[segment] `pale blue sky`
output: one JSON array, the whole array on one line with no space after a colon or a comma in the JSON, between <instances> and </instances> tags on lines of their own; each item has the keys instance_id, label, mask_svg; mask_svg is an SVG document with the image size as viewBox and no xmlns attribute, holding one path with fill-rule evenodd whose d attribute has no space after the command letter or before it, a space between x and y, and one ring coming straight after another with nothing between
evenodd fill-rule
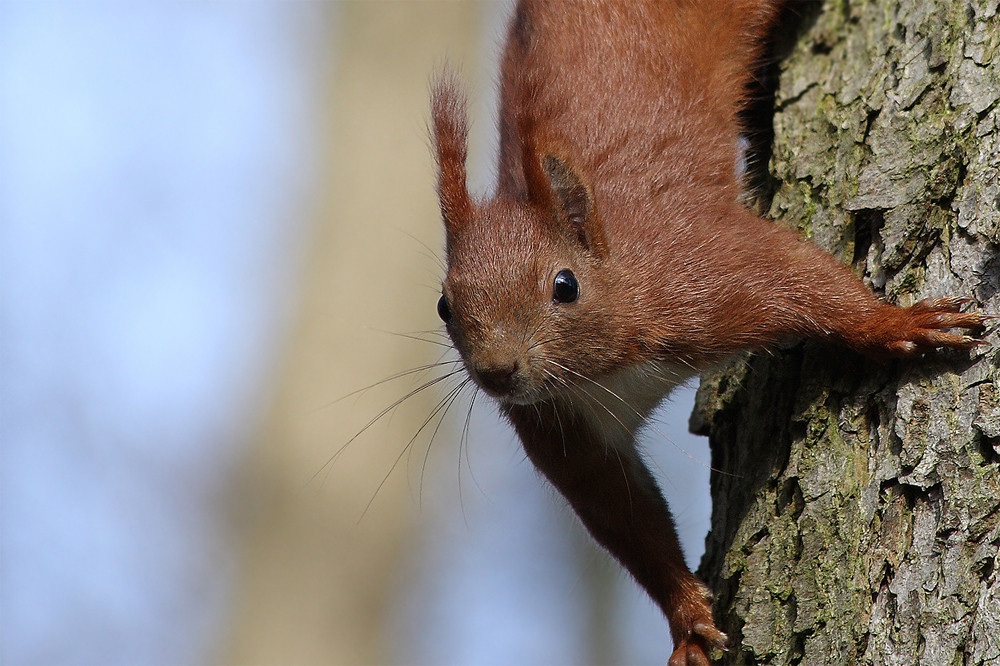
<instances>
[{"instance_id":1,"label":"pale blue sky","mask_svg":"<svg viewBox=\"0 0 1000 666\"><path fill-rule=\"evenodd\" d=\"M0 11L0 277L2 285L0 404L2 426L2 543L0 547L0 659L5 663L185 663L199 660L223 601L233 561L220 542L216 506L228 468L238 454L282 320L296 244L297 201L309 182L307 138L298 133L311 110L307 79L316 47L311 28L323 5L300 5L293 11L272 4L104 3L6 3Z\"/></svg>"}]
</instances>

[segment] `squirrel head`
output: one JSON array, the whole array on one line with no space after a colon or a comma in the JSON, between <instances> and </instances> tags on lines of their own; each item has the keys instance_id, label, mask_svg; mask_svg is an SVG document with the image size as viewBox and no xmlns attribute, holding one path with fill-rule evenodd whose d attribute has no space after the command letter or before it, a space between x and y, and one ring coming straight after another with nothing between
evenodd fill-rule
<instances>
[{"instance_id":1,"label":"squirrel head","mask_svg":"<svg viewBox=\"0 0 1000 666\"><path fill-rule=\"evenodd\" d=\"M485 390L505 403L528 404L554 397L615 366L608 343L613 320L607 272L608 247L590 187L566 159L553 150L538 149L533 141L523 140L524 193L499 192L491 201L473 202L466 187L467 124L464 98L453 81L438 81L432 97L433 136L438 168L439 203L446 230L447 271L437 309L472 378Z\"/></svg>"}]
</instances>

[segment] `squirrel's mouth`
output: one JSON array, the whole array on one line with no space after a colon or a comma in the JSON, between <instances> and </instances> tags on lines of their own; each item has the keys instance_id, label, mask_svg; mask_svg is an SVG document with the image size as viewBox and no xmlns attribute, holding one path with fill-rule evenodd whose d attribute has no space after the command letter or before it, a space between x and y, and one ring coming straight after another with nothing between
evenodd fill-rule
<instances>
[{"instance_id":1,"label":"squirrel's mouth","mask_svg":"<svg viewBox=\"0 0 1000 666\"><path fill-rule=\"evenodd\" d=\"M545 387L538 385L530 376L521 363L515 362L507 366L475 367L467 366L470 374L478 386L491 396L505 404L528 405L543 401L547 395Z\"/></svg>"},{"instance_id":2,"label":"squirrel's mouth","mask_svg":"<svg viewBox=\"0 0 1000 666\"><path fill-rule=\"evenodd\" d=\"M489 395L498 400L501 404L525 406L548 402L557 402L566 397L569 390L565 383L546 380L532 381L526 376L509 386L499 387L495 384L484 382L477 372L469 371L478 386Z\"/></svg>"}]
</instances>

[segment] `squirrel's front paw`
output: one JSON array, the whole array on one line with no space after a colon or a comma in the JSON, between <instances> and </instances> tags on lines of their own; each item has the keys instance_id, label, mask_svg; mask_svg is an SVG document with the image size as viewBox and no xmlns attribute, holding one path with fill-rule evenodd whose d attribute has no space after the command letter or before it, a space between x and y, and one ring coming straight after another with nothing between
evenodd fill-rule
<instances>
[{"instance_id":1,"label":"squirrel's front paw","mask_svg":"<svg viewBox=\"0 0 1000 666\"><path fill-rule=\"evenodd\" d=\"M893 308L876 322L863 343L867 351L876 355L913 356L942 347L961 349L970 349L976 346L989 344L973 336L982 334L988 321L997 317L974 312L962 312L961 308L971 300L961 298L938 298L923 300L908 308ZM975 335L948 332L948 329L964 329Z\"/></svg>"}]
</instances>

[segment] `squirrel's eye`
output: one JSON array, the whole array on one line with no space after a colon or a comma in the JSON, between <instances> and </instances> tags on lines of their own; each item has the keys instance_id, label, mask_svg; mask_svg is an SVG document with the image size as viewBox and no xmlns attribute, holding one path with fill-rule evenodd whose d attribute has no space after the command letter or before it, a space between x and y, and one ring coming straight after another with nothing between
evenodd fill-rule
<instances>
[{"instance_id":1,"label":"squirrel's eye","mask_svg":"<svg viewBox=\"0 0 1000 666\"><path fill-rule=\"evenodd\" d=\"M437 304L437 312L442 321L447 324L452 319L452 314L447 301L444 295L442 295Z\"/></svg>"},{"instance_id":2,"label":"squirrel's eye","mask_svg":"<svg viewBox=\"0 0 1000 666\"><path fill-rule=\"evenodd\" d=\"M564 269L557 274L554 281L553 290L553 300L559 303L566 304L576 301L579 296L579 284L571 270Z\"/></svg>"}]
</instances>

